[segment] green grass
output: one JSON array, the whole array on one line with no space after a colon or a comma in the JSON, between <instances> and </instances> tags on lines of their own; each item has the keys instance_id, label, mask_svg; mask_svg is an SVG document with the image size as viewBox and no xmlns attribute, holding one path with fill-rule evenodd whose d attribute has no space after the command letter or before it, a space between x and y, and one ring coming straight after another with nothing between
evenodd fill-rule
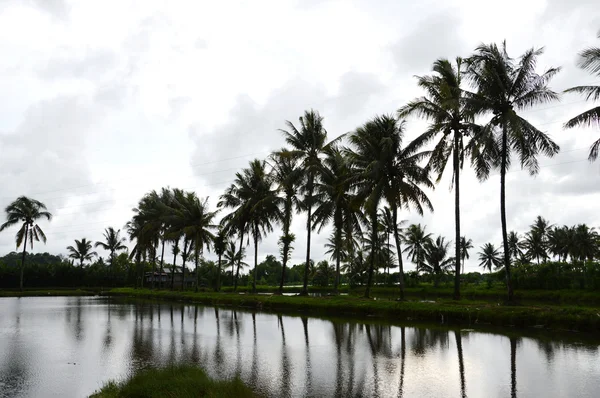
<instances>
[{"instance_id":1,"label":"green grass","mask_svg":"<svg viewBox=\"0 0 600 398\"><path fill-rule=\"evenodd\" d=\"M304 313L312 315L330 315L341 316L346 315L364 317L378 317L393 321L422 321L449 324L466 324L470 325L485 324L499 326L534 327L591 332L600 332L600 309L593 307L585 307L562 305L517 305L507 306L485 301L454 301L446 299L439 299L433 302L381 300L366 299L354 296L328 296L320 297L274 296L203 292L199 293L143 290L128 288L119 288L106 293L110 295L179 301L211 305L295 313Z\"/></svg>"},{"instance_id":2,"label":"green grass","mask_svg":"<svg viewBox=\"0 0 600 398\"><path fill-rule=\"evenodd\" d=\"M109 382L99 391L90 396L90 398L163 398L176 397L180 398L193 397L227 398L232 397L249 398L258 396L239 379L225 380L213 380L200 368L189 365L181 365L160 369L150 369L139 372L129 379L122 382Z\"/></svg>"},{"instance_id":3,"label":"green grass","mask_svg":"<svg viewBox=\"0 0 600 398\"><path fill-rule=\"evenodd\" d=\"M101 293L101 289L34 289L21 291L19 290L8 290L0 290L0 297L19 297L42 296L82 296L95 295Z\"/></svg>"}]
</instances>

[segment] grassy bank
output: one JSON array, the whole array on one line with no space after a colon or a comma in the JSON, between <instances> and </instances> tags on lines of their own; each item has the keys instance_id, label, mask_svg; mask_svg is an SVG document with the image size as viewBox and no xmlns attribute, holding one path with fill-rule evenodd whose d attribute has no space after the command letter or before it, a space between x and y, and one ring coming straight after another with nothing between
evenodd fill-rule
<instances>
[{"instance_id":1,"label":"grassy bank","mask_svg":"<svg viewBox=\"0 0 600 398\"><path fill-rule=\"evenodd\" d=\"M439 300L432 302L408 301L401 302L389 300L373 300L352 296L301 297L295 296L275 296L203 292L199 293L140 290L127 288L109 290L108 295L137 297L141 298L170 300L211 305L285 312L300 312L312 315L342 315L379 317L394 321L423 321L448 324L465 324L469 325L486 324L498 326L533 327L590 332L600 332L600 309L592 307L584 307L559 305L530 305L506 306L488 302L463 300L459 302L448 300Z\"/></svg>"},{"instance_id":2,"label":"grassy bank","mask_svg":"<svg viewBox=\"0 0 600 398\"><path fill-rule=\"evenodd\" d=\"M141 398L184 397L200 397L223 398L237 397L244 398L259 397L239 379L220 381L210 379L202 369L187 365L160 369L150 369L138 373L128 380L121 382L110 382L99 391L90 396L90 398Z\"/></svg>"},{"instance_id":3,"label":"grassy bank","mask_svg":"<svg viewBox=\"0 0 600 398\"><path fill-rule=\"evenodd\" d=\"M0 290L0 297L14 297L57 296L89 296L96 295L102 293L102 290L98 288L99 289L36 289L20 291L21 290Z\"/></svg>"}]
</instances>

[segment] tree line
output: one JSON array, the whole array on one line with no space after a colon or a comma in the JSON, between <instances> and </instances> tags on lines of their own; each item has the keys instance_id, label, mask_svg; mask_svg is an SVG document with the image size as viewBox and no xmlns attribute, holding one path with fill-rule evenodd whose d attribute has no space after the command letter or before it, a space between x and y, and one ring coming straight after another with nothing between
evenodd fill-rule
<instances>
[{"instance_id":1,"label":"tree line","mask_svg":"<svg viewBox=\"0 0 600 398\"><path fill-rule=\"evenodd\" d=\"M437 275L448 268L454 271L454 299L460 299L461 267L469 241L461 235L460 208L460 175L466 161L473 168L478 179L484 182L494 169L500 173L500 224L502 235L502 252L490 244L483 247L481 261L504 269L509 302L513 299L511 267L517 258L511 248L514 238L508 231L506 216L506 174L515 160L533 176L539 172L538 156L555 156L560 148L551 138L523 117L521 112L540 104L557 101L560 96L548 85L561 68L550 68L540 73L535 66L544 49L531 49L515 58L508 55L506 44L480 44L471 56L454 60L440 59L434 62L431 74L416 79L425 94L401 107L395 115L377 115L353 131L330 140L322 117L317 110L306 110L296 124L287 121L281 131L287 146L274 152L266 159L256 159L237 174L235 180L220 197L215 209L193 192L166 188L143 195L125 231L135 245L129 254L138 265L150 258L154 269L163 272L165 243L172 245L173 265L180 256L183 271L188 261L194 262L196 270L205 251L214 250L218 258L218 279L221 275L222 257L228 248L233 250L235 259L234 290L247 247L252 243L254 262L252 283L255 290L259 243L278 225L283 229L279 241L282 263L281 289L296 235L290 230L293 214L306 213L306 246L302 293L306 295L311 264L311 233L330 225L333 231L326 248L335 264L334 291L338 290L342 268L366 268L367 278L365 296L369 296L375 270L394 260L397 264L399 294L403 299L405 286L402 253L406 252L419 270ZM434 211L425 189L432 189L448 168L452 173L452 185L455 195L455 230L453 256L448 253L451 242L442 237L430 239L417 248L413 243L425 234L419 224L403 229L397 215L401 211ZM0 227L0 231L23 221L16 238L17 244L46 239L35 220L52 217L41 202L23 196L7 207L7 221ZM579 53L579 67L600 76L600 48L590 48ZM600 107L595 107L567 121L564 128L597 124L600 120ZM405 138L406 120L410 117L420 117L430 122L425 131L409 143ZM111 228L105 231L106 242L98 245L110 251L111 267L116 252L124 248L119 232ZM545 240L537 233L526 237L521 246L538 260L545 258L534 239ZM577 86L565 91L583 94L588 101L600 98L600 86ZM92 255L91 248L79 242L68 250L82 263ZM600 144L600 139L590 147L589 160L596 160ZM215 221L218 212L226 212L219 224ZM575 254L580 258L589 259L589 255Z\"/></svg>"}]
</instances>

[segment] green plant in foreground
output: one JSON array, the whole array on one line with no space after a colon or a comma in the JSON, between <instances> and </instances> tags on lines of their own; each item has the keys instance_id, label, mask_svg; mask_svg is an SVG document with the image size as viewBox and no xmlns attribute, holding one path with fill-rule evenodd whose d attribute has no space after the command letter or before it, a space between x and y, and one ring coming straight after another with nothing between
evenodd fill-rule
<instances>
[{"instance_id":1,"label":"green plant in foreground","mask_svg":"<svg viewBox=\"0 0 600 398\"><path fill-rule=\"evenodd\" d=\"M247 398L260 396L255 393L238 378L230 380L213 380L200 368L188 365L181 365L160 369L149 369L140 372L124 382L109 382L99 391L91 395L90 398L118 398L122 397L133 398L196 397L228 398L233 397Z\"/></svg>"}]
</instances>

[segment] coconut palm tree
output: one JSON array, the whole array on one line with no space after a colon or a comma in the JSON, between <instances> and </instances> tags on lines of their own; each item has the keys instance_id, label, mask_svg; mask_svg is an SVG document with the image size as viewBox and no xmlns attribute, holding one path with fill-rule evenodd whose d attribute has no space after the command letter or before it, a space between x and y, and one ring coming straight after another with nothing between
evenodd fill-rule
<instances>
[{"instance_id":1,"label":"coconut palm tree","mask_svg":"<svg viewBox=\"0 0 600 398\"><path fill-rule=\"evenodd\" d=\"M214 235L211 231L217 227L213 223L217 212L213 212L209 211L208 198L202 199L198 198L194 192L187 192L184 200L182 204L185 221L182 231L184 235L188 237L193 246L195 262L195 272L196 278L195 291L198 292L199 275L198 271L199 259L205 249L210 251L211 244L214 240Z\"/></svg>"},{"instance_id":2,"label":"coconut palm tree","mask_svg":"<svg viewBox=\"0 0 600 398\"><path fill-rule=\"evenodd\" d=\"M378 220L377 213L381 201L385 200L392 211L393 225L398 225L398 210L412 208L422 215L424 207L433 210L431 203L421 187L433 187L427 172L419 163L430 153L420 150L425 141L421 139L414 140L403 147L404 129L404 122L387 115L374 118L352 132L349 137L351 148L345 151L353 170L353 183L357 189L357 197L362 203L370 224L370 240L375 241L378 237L377 232ZM404 297L404 282L399 230L396 226L395 241L398 253L400 296ZM365 296L369 296L373 270L370 269ZM375 256L371 256L371 266L374 266Z\"/></svg>"},{"instance_id":3,"label":"coconut palm tree","mask_svg":"<svg viewBox=\"0 0 600 398\"><path fill-rule=\"evenodd\" d=\"M492 243L485 243L481 248L479 254L480 265L485 269L487 268L491 273L492 267L497 268L501 267L503 263L502 254Z\"/></svg>"},{"instance_id":4,"label":"coconut palm tree","mask_svg":"<svg viewBox=\"0 0 600 398\"><path fill-rule=\"evenodd\" d=\"M390 235L393 236L396 230L402 230L402 226L407 220L402 220L395 225L393 217L392 212L389 206L385 206L380 210L379 217L380 227L384 233L384 237L387 242L387 247L391 249L392 245L390 243ZM393 261L389 261L386 265L389 277L389 269L397 267ZM394 260L394 256L392 254L388 260Z\"/></svg>"},{"instance_id":5,"label":"coconut palm tree","mask_svg":"<svg viewBox=\"0 0 600 398\"><path fill-rule=\"evenodd\" d=\"M248 264L243 261L245 255L244 250L240 251L236 250L235 242L229 241L226 247L224 254L225 264L232 267L232 286L234 286L237 280L237 276L239 275L239 268L248 266ZM238 267L237 271L234 271L236 263Z\"/></svg>"},{"instance_id":6,"label":"coconut palm tree","mask_svg":"<svg viewBox=\"0 0 600 398\"><path fill-rule=\"evenodd\" d=\"M45 244L47 240L43 231L36 222L44 217L50 222L52 218L52 214L48 212L46 206L41 202L24 196L20 196L5 208L6 216L6 220L0 227L0 232L17 224L21 224L21 228L17 232L16 237L16 242L17 250L23 243L23 248L22 259L20 269L20 290L23 291L23 281L25 260L27 241L33 250L33 241L43 241Z\"/></svg>"},{"instance_id":7,"label":"coconut palm tree","mask_svg":"<svg viewBox=\"0 0 600 398\"><path fill-rule=\"evenodd\" d=\"M431 154L428 165L437 175L438 183L452 157L452 183L455 193L455 272L454 299L458 300L460 296L461 253L460 248L461 235L460 228L460 172L464 162L465 142L478 127L474 123L474 115L470 108L467 99L468 94L462 88L463 59L457 58L455 64L446 59L438 59L433 65L433 75L429 76L418 77L418 84L427 94L410 102L398 111L400 118L414 114L429 120L430 124L427 130L423 135L427 140L436 139L436 144Z\"/></svg>"},{"instance_id":8,"label":"coconut palm tree","mask_svg":"<svg viewBox=\"0 0 600 398\"><path fill-rule=\"evenodd\" d=\"M540 263L540 257L544 262L547 257L547 244L542 232L536 229L532 229L532 230L525 234L525 238L523 242L523 247L526 251L527 258L531 260L535 258L538 264Z\"/></svg>"},{"instance_id":9,"label":"coconut palm tree","mask_svg":"<svg viewBox=\"0 0 600 398\"><path fill-rule=\"evenodd\" d=\"M250 162L249 167L236 174L236 180L221 198L220 206L235 208L233 212L224 217L223 221L231 228L235 228L242 219L246 230L253 237L255 253L254 270L254 277L256 277L256 267L258 263L258 244L264 235L273 230L273 222L282 220L282 213L280 207L282 200L277 194L273 179L266 171L266 162L256 159ZM253 291L256 291L256 278L253 278Z\"/></svg>"},{"instance_id":10,"label":"coconut palm tree","mask_svg":"<svg viewBox=\"0 0 600 398\"><path fill-rule=\"evenodd\" d=\"M570 249L572 245L572 233L569 227L565 226L561 227L555 227L551 229L548 233L548 249L550 253L554 256L558 257L558 260L561 261L566 262L571 250Z\"/></svg>"},{"instance_id":11,"label":"coconut palm tree","mask_svg":"<svg viewBox=\"0 0 600 398\"><path fill-rule=\"evenodd\" d=\"M434 276L434 287L438 287L440 276L451 269L454 258L448 256L450 242L446 242L445 238L439 235L435 240L431 239L428 239L425 245L425 260L422 265L421 270Z\"/></svg>"},{"instance_id":12,"label":"coconut palm tree","mask_svg":"<svg viewBox=\"0 0 600 398\"><path fill-rule=\"evenodd\" d=\"M467 240L465 236L462 236L460 240L460 254L462 262L462 273L464 273L464 266L465 260L470 258L469 255L469 250L473 248L473 243L471 239Z\"/></svg>"},{"instance_id":13,"label":"coconut palm tree","mask_svg":"<svg viewBox=\"0 0 600 398\"><path fill-rule=\"evenodd\" d=\"M412 224L405 229L402 238L403 242L406 246L404 252L409 256L411 260L416 266L417 272L421 271L425 262L425 258L427 250L427 245L431 240L431 234L426 232L426 226L421 226L421 224Z\"/></svg>"},{"instance_id":14,"label":"coconut palm tree","mask_svg":"<svg viewBox=\"0 0 600 398\"><path fill-rule=\"evenodd\" d=\"M135 241L136 242L130 253L130 260L135 257L137 278L136 279L136 287L138 286L137 279L140 279L139 285L143 286L144 273L140 266L142 258L143 256L145 261L146 254L149 248L149 243L143 233L143 225L141 225L139 217L134 216L132 219L125 224L125 229L131 242Z\"/></svg>"},{"instance_id":15,"label":"coconut palm tree","mask_svg":"<svg viewBox=\"0 0 600 398\"><path fill-rule=\"evenodd\" d=\"M114 265L115 253L123 250L127 250L127 247L124 243L126 242L126 238L120 236L120 229L116 230L112 227L107 227L103 233L104 241L97 241L93 247L99 247L110 252L110 260L109 260L111 271L114 278Z\"/></svg>"},{"instance_id":16,"label":"coconut palm tree","mask_svg":"<svg viewBox=\"0 0 600 398\"><path fill-rule=\"evenodd\" d=\"M311 233L313 228L312 222L313 198L315 180L321 167L321 162L327 142L327 132L323 125L323 117L315 110L306 111L299 119L299 125L298 129L291 121L286 121L287 130L280 130L283 135L286 142L290 146L289 154L298 162L298 166L302 172L302 183L300 187L304 197L300 207L307 212L307 243L305 269L303 282L302 295L308 295L308 276L310 264Z\"/></svg>"},{"instance_id":17,"label":"coconut palm tree","mask_svg":"<svg viewBox=\"0 0 600 398\"><path fill-rule=\"evenodd\" d=\"M222 269L222 257L227 249L228 241L228 237L221 226L218 233L215 237L213 244L214 249L215 253L218 257L218 269L216 285L216 291L220 291L220 280Z\"/></svg>"},{"instance_id":18,"label":"coconut palm tree","mask_svg":"<svg viewBox=\"0 0 600 398\"><path fill-rule=\"evenodd\" d=\"M509 259L514 259L521 258L523 255L524 246L519 235L516 231L510 231L508 235L508 241Z\"/></svg>"},{"instance_id":19,"label":"coconut palm tree","mask_svg":"<svg viewBox=\"0 0 600 398\"><path fill-rule=\"evenodd\" d=\"M500 173L500 207L505 269L509 302L513 300L513 289L511 276L506 217L506 174L510 167L514 155L518 156L521 166L534 175L539 171L539 165L536 156L540 153L550 157L558 153L559 147L551 138L520 116L519 112L538 104L558 100L558 95L547 86L551 79L561 68L551 68L542 74L535 73L537 58L543 53L543 49L530 49L516 60L508 56L505 42L500 48L495 44L479 46L468 62L468 74L477 92L470 97L469 105L479 115L491 113L492 117L488 124L477 133L471 141L470 151L477 177L481 180L488 179L491 169L498 169Z\"/></svg>"},{"instance_id":20,"label":"coconut palm tree","mask_svg":"<svg viewBox=\"0 0 600 398\"><path fill-rule=\"evenodd\" d=\"M84 237L82 240L75 240L75 246L68 246L67 249L70 253L68 257L79 261L82 269L84 261L91 261L94 256L98 256L96 252L92 251L92 243Z\"/></svg>"},{"instance_id":21,"label":"coconut palm tree","mask_svg":"<svg viewBox=\"0 0 600 398\"><path fill-rule=\"evenodd\" d=\"M581 69L585 70L600 78L600 47L590 47L580 52L579 55L578 65ZM600 106L596 106L576 116L565 123L564 128L571 128L581 126L600 126ZM586 100L597 101L600 97L600 85L590 85L586 86L576 86L564 91L568 93L572 92L584 95ZM590 152L588 157L589 161L593 161L597 159L600 148L600 138L594 142L590 148ZM600 38L600 31L597 36Z\"/></svg>"},{"instance_id":22,"label":"coconut palm tree","mask_svg":"<svg viewBox=\"0 0 600 398\"><path fill-rule=\"evenodd\" d=\"M282 211L282 235L279 241L281 245L282 263L282 272L280 284L279 293L283 293L283 288L287 263L290 257L291 245L295 239L295 235L290 232L292 217L294 208L299 209L299 204L298 197L296 192L302 176L301 171L294 156L287 149L283 149L271 156L274 162L271 173L275 183L278 187L279 191L283 194Z\"/></svg>"},{"instance_id":23,"label":"coconut palm tree","mask_svg":"<svg viewBox=\"0 0 600 398\"><path fill-rule=\"evenodd\" d=\"M330 146L325 150L326 156L323 160L323 164L315 183L314 198L315 209L313 216L313 225L318 228L319 233L331 222L333 226L335 243L335 249L331 256L336 263L335 268L334 293L337 295L340 277L340 267L342 259L343 237L344 229L349 228L354 231L360 230L360 225L364 220L364 216L361 211L351 185L351 168L340 149Z\"/></svg>"}]
</instances>

